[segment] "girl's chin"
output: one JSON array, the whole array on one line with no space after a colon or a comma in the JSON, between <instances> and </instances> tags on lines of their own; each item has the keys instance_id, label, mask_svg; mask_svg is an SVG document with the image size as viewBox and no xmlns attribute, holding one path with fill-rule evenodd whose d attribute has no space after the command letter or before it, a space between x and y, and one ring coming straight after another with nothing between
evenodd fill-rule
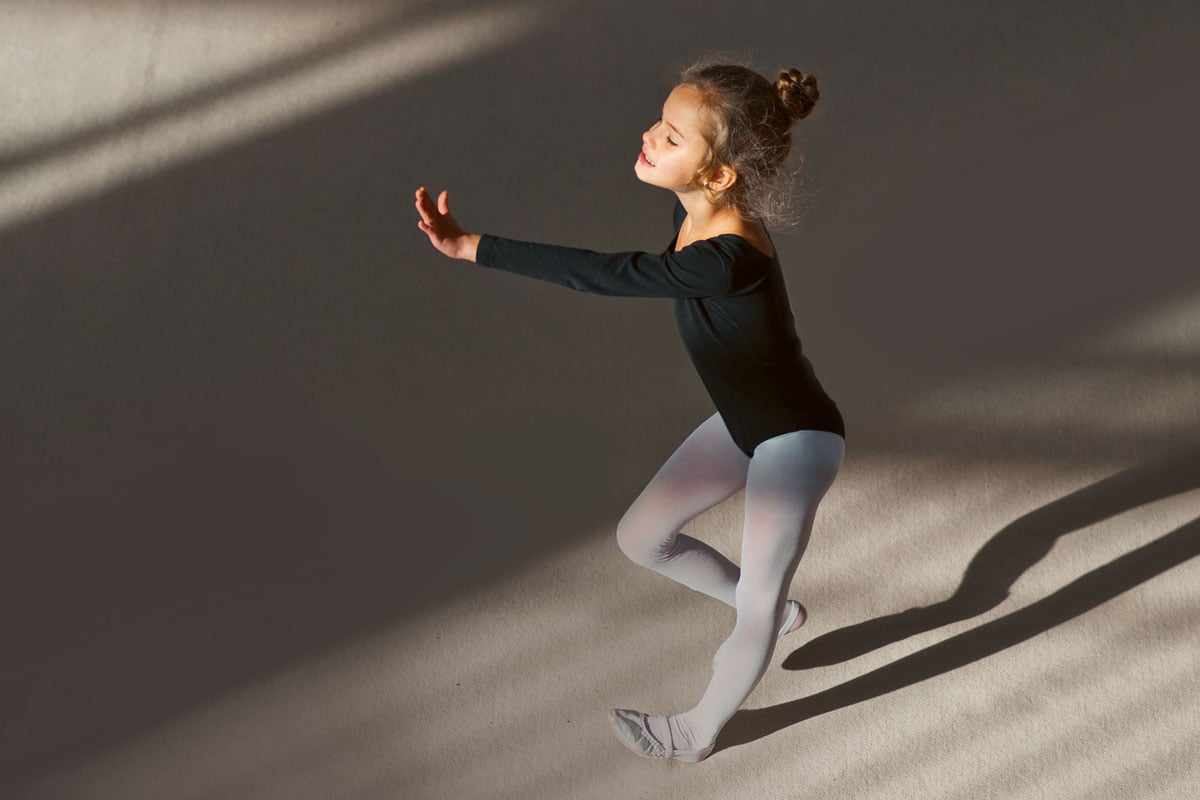
<instances>
[{"instance_id":1,"label":"girl's chin","mask_svg":"<svg viewBox=\"0 0 1200 800\"><path fill-rule=\"evenodd\" d=\"M651 176L655 175L657 171L654 167L644 164L640 156L634 163L634 170L637 175L645 180Z\"/></svg>"},{"instance_id":2,"label":"girl's chin","mask_svg":"<svg viewBox=\"0 0 1200 800\"><path fill-rule=\"evenodd\" d=\"M652 179L641 172L642 171L635 170L635 175L639 181L653 187L665 189L671 191L680 191L680 189L664 184Z\"/></svg>"}]
</instances>

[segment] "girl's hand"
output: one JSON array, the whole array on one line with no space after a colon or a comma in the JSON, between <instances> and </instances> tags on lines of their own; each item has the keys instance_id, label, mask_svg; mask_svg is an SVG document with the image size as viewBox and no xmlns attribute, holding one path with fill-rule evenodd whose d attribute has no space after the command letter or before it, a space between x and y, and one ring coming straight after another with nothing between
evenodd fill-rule
<instances>
[{"instance_id":1,"label":"girl's hand","mask_svg":"<svg viewBox=\"0 0 1200 800\"><path fill-rule=\"evenodd\" d=\"M443 254L452 258L474 261L480 236L465 232L450 214L448 204L448 190L443 190L439 196L436 205L424 187L420 187L415 194L415 206L421 218L418 224L419 229L427 234L432 245Z\"/></svg>"}]
</instances>

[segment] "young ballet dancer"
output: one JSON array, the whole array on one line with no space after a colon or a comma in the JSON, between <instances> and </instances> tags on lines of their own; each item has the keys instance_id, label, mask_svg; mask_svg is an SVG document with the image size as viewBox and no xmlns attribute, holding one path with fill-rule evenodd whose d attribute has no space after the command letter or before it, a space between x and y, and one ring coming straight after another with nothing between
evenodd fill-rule
<instances>
[{"instance_id":1,"label":"young ballet dancer","mask_svg":"<svg viewBox=\"0 0 1200 800\"><path fill-rule=\"evenodd\" d=\"M610 723L623 744L639 755L698 763L712 752L718 733L763 677L778 638L804 624L808 612L786 594L810 535L817 507L844 462L843 418L818 381L797 337L778 256L765 224L787 223L792 202L791 173L786 168L792 122L808 115L819 95L815 78L791 68L773 83L745 66L709 60L687 68L667 98L660 117L644 133L634 170L639 180L675 193L674 237L663 253L630 251L605 253L465 232L450 214L447 190L434 200L423 186L415 192L420 229L443 255L603 295L671 298L678 331L716 410L681 443L623 515L615 532L620 549L633 561L735 608L737 617L731 633L717 651L709 685L694 708L674 714L654 715L628 709L610 710ZM708 545L679 531L686 523L745 487L745 509L740 568Z\"/></svg>"}]
</instances>

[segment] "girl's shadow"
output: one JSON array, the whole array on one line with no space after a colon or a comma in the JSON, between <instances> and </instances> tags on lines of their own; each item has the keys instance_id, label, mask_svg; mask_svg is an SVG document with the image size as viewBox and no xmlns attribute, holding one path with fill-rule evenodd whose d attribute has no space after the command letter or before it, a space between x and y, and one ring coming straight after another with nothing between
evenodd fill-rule
<instances>
[{"instance_id":1,"label":"girl's shadow","mask_svg":"<svg viewBox=\"0 0 1200 800\"><path fill-rule=\"evenodd\" d=\"M824 634L804 644L783 662L784 669L801 670L843 662L915 635L983 614L1004 602L1016 580L1045 556L1060 537L1136 507L1195 488L1200 487L1200 443L1158 461L1125 470L1031 512L1003 528L983 546L969 564L955 593L938 603L876 618Z\"/></svg>"},{"instance_id":2,"label":"girl's shadow","mask_svg":"<svg viewBox=\"0 0 1200 800\"><path fill-rule=\"evenodd\" d=\"M968 567L958 590L950 598L935 605L881 618L830 633L804 646L786 660L783 667L794 669L841 661L921 632L984 612L1002 602L1016 578L1046 554L1058 537L1116 514L1159 499L1200 487L1200 442L1161 460L1123 471L1028 514L1003 529L983 547ZM766 708L738 712L720 734L719 750L748 742L811 718L887 694L993 655L1070 620L1200 554L1200 521L1199 517L1153 541L1087 573L1043 599L816 694Z\"/></svg>"}]
</instances>

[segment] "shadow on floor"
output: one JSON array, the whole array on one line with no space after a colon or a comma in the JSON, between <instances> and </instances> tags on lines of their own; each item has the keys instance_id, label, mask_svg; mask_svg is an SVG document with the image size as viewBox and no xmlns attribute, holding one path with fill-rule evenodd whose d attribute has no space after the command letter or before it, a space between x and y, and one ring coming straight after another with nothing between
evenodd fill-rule
<instances>
[{"instance_id":1,"label":"shadow on floor","mask_svg":"<svg viewBox=\"0 0 1200 800\"><path fill-rule=\"evenodd\" d=\"M1044 556L1059 536L1126 510L1200 486L1200 445L1192 445L1166 458L1118 473L1022 517L990 540L968 566L960 589L949 599L929 608L915 609L846 628L814 640L784 661L784 668L793 669L840 661L922 632L987 611L1003 600L1015 579ZM1200 554L1200 522L1200 517L1090 572L1039 601L822 692L771 707L739 712L722 733L721 747L744 744L810 718L882 696L986 658L1070 620Z\"/></svg>"},{"instance_id":2,"label":"shadow on floor","mask_svg":"<svg viewBox=\"0 0 1200 800\"><path fill-rule=\"evenodd\" d=\"M983 546L969 564L954 595L931 606L910 609L836 630L807 642L785 660L784 669L807 669L843 662L915 635L983 614L1004 602L1017 579L1046 556L1060 537L1145 504L1200 487L1200 444L1180 451L1163 460L1125 470L1022 516L1001 530Z\"/></svg>"}]
</instances>

